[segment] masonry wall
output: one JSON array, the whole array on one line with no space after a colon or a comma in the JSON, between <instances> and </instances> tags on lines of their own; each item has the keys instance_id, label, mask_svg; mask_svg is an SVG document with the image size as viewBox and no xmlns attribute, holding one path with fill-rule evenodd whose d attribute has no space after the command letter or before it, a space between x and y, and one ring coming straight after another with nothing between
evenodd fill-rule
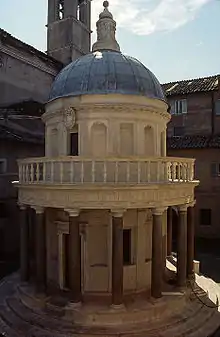
<instances>
[{"instance_id":1,"label":"masonry wall","mask_svg":"<svg viewBox=\"0 0 220 337\"><path fill-rule=\"evenodd\" d=\"M195 208L196 236L201 237L220 238L220 218L219 216L220 212L219 208L220 192L220 177L213 177L211 173L211 164L213 163L220 162L220 149L186 149L172 150L168 149L168 156L196 158L196 163L195 176L200 182L199 186L195 190L196 205ZM211 226L201 226L200 219L200 209L211 209Z\"/></svg>"},{"instance_id":2,"label":"masonry wall","mask_svg":"<svg viewBox=\"0 0 220 337\"><path fill-rule=\"evenodd\" d=\"M44 144L40 145L28 143L24 143L16 141L4 140L0 140L0 159L6 159L6 173L0 174L0 258L16 257L16 255L19 250L19 216L17 202L17 191L15 187L10 183L14 180L18 180L18 174L17 159L20 158L40 156L44 156Z\"/></svg>"},{"instance_id":3,"label":"masonry wall","mask_svg":"<svg viewBox=\"0 0 220 337\"><path fill-rule=\"evenodd\" d=\"M8 105L27 100L34 100L43 103L47 101L51 85L58 71L55 66L49 65L38 57L32 53L28 53L20 49L4 44L0 41L0 94L0 106Z\"/></svg>"},{"instance_id":4,"label":"masonry wall","mask_svg":"<svg viewBox=\"0 0 220 337\"><path fill-rule=\"evenodd\" d=\"M168 127L167 132L168 136L174 136L174 127L184 127L184 135L191 135L200 134L209 135L213 132L214 133L220 133L220 115L215 115L215 103L217 99L220 99L220 93L217 91L214 92L206 92L194 93L186 95L175 95L171 97L168 96L168 101L175 100L187 99L187 106L188 112L184 114L176 115L172 115L171 121L168 123Z\"/></svg>"}]
</instances>

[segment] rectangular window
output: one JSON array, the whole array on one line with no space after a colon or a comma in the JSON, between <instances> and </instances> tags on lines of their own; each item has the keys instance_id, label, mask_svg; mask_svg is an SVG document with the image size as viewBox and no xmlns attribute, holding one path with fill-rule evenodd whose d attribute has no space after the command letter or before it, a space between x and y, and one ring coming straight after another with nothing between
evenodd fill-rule
<instances>
[{"instance_id":1,"label":"rectangular window","mask_svg":"<svg viewBox=\"0 0 220 337\"><path fill-rule=\"evenodd\" d=\"M7 167L7 160L5 159L0 159L0 174L2 174L6 173Z\"/></svg>"},{"instance_id":2,"label":"rectangular window","mask_svg":"<svg viewBox=\"0 0 220 337\"><path fill-rule=\"evenodd\" d=\"M211 226L212 221L211 214L211 209L200 209L200 225L203 226Z\"/></svg>"},{"instance_id":3,"label":"rectangular window","mask_svg":"<svg viewBox=\"0 0 220 337\"><path fill-rule=\"evenodd\" d=\"M70 136L70 155L73 156L78 156L78 133L71 133Z\"/></svg>"},{"instance_id":4,"label":"rectangular window","mask_svg":"<svg viewBox=\"0 0 220 337\"><path fill-rule=\"evenodd\" d=\"M171 110L170 109L171 114L182 114L187 113L187 99L183 99L181 100L175 100L170 102Z\"/></svg>"},{"instance_id":5,"label":"rectangular window","mask_svg":"<svg viewBox=\"0 0 220 337\"><path fill-rule=\"evenodd\" d=\"M211 176L214 177L220 177L220 163L212 163L211 166Z\"/></svg>"},{"instance_id":6,"label":"rectangular window","mask_svg":"<svg viewBox=\"0 0 220 337\"><path fill-rule=\"evenodd\" d=\"M130 265L131 263L131 229L124 229L123 232L123 264L126 265Z\"/></svg>"},{"instance_id":7,"label":"rectangular window","mask_svg":"<svg viewBox=\"0 0 220 337\"><path fill-rule=\"evenodd\" d=\"M220 99L216 101L215 104L215 113L216 115L220 115Z\"/></svg>"},{"instance_id":8,"label":"rectangular window","mask_svg":"<svg viewBox=\"0 0 220 337\"><path fill-rule=\"evenodd\" d=\"M183 136L184 135L184 131L185 131L184 127L180 126L181 127L174 127L173 131L173 135L176 136Z\"/></svg>"}]
</instances>

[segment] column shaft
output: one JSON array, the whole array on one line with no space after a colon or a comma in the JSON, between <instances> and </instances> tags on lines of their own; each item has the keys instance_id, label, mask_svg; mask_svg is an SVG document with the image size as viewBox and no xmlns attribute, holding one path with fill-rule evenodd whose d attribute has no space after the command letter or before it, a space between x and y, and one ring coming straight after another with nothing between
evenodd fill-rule
<instances>
[{"instance_id":1,"label":"column shaft","mask_svg":"<svg viewBox=\"0 0 220 337\"><path fill-rule=\"evenodd\" d=\"M44 213L36 213L36 232L35 230L36 236L36 277L37 289L41 291L41 290L44 291L46 287L46 235L45 230Z\"/></svg>"},{"instance_id":2,"label":"column shaft","mask_svg":"<svg viewBox=\"0 0 220 337\"><path fill-rule=\"evenodd\" d=\"M22 208L20 210L20 263L21 279L23 282L28 281L29 277L29 273L28 248L28 226L26 209Z\"/></svg>"},{"instance_id":3,"label":"column shaft","mask_svg":"<svg viewBox=\"0 0 220 337\"><path fill-rule=\"evenodd\" d=\"M187 211L185 210L180 210L179 213L178 233L177 244L177 282L180 287L184 286L186 282L186 276L187 256Z\"/></svg>"},{"instance_id":4,"label":"column shaft","mask_svg":"<svg viewBox=\"0 0 220 337\"><path fill-rule=\"evenodd\" d=\"M113 215L112 222L112 304L115 305L121 305L123 302L123 217L114 217Z\"/></svg>"},{"instance_id":5,"label":"column shaft","mask_svg":"<svg viewBox=\"0 0 220 337\"><path fill-rule=\"evenodd\" d=\"M151 293L153 297L158 298L162 296L162 291L163 273L164 269L163 256L162 248L163 250L162 237L162 214L153 214L153 219L152 240L152 255L151 288Z\"/></svg>"},{"instance_id":6,"label":"column shaft","mask_svg":"<svg viewBox=\"0 0 220 337\"><path fill-rule=\"evenodd\" d=\"M167 254L169 257L172 253L172 209L173 208L169 207L167 213Z\"/></svg>"},{"instance_id":7,"label":"column shaft","mask_svg":"<svg viewBox=\"0 0 220 337\"><path fill-rule=\"evenodd\" d=\"M193 275L194 271L194 267L193 263L194 259L194 234L195 236L194 230L195 232L194 223L194 207L189 207L187 213L187 277L189 277Z\"/></svg>"},{"instance_id":8,"label":"column shaft","mask_svg":"<svg viewBox=\"0 0 220 337\"><path fill-rule=\"evenodd\" d=\"M79 217L77 216L70 216L69 219L69 228L68 261L69 262L68 269L68 275L69 281L68 281L71 293L72 301L72 302L77 303L81 302L82 298L81 289L81 240L80 236Z\"/></svg>"}]
</instances>

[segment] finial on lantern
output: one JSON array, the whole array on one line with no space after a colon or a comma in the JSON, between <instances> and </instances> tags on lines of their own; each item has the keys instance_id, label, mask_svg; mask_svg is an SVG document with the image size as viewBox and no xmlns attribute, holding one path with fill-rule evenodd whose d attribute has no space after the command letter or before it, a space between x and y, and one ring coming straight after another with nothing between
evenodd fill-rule
<instances>
[{"instance_id":1,"label":"finial on lantern","mask_svg":"<svg viewBox=\"0 0 220 337\"><path fill-rule=\"evenodd\" d=\"M94 43L92 50L93 52L103 50L109 50L116 51L120 52L120 47L117 42L115 36L116 26L116 22L114 21L112 13L108 10L109 5L109 1L105 0L103 3L104 10L100 13L99 18L99 19L96 24L97 28L97 42Z\"/></svg>"}]
</instances>

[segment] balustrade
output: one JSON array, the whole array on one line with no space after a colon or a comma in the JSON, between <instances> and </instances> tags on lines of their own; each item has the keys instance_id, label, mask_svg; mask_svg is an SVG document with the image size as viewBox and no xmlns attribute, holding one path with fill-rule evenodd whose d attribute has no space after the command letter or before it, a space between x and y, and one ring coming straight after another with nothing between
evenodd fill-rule
<instances>
[{"instance_id":1,"label":"balustrade","mask_svg":"<svg viewBox=\"0 0 220 337\"><path fill-rule=\"evenodd\" d=\"M98 184L139 184L167 182L189 182L194 180L194 159L178 158L134 158L126 159L106 158L100 159L77 157L49 158L35 158L18 160L19 170L19 182L27 184L38 183L53 184L51 183L64 184L81 184L85 183Z\"/></svg>"}]
</instances>

